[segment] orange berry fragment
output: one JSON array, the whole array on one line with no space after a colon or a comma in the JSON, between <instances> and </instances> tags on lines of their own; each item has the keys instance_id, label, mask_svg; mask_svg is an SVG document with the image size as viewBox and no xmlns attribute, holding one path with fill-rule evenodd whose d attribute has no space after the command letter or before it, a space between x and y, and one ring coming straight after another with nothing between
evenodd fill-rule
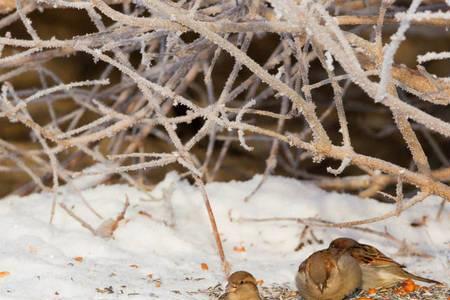
<instances>
[{"instance_id":1,"label":"orange berry fragment","mask_svg":"<svg viewBox=\"0 0 450 300\"><path fill-rule=\"evenodd\" d=\"M374 295L378 292L377 291L375 288L372 288L368 289L367 293L370 295Z\"/></svg>"},{"instance_id":2,"label":"orange berry fragment","mask_svg":"<svg viewBox=\"0 0 450 300\"><path fill-rule=\"evenodd\" d=\"M237 246L233 247L233 250L236 252L241 253L246 252L246 248L243 246Z\"/></svg>"},{"instance_id":3,"label":"orange berry fragment","mask_svg":"<svg viewBox=\"0 0 450 300\"><path fill-rule=\"evenodd\" d=\"M265 281L261 279L256 281L257 285L262 286L264 282Z\"/></svg>"},{"instance_id":4,"label":"orange berry fragment","mask_svg":"<svg viewBox=\"0 0 450 300\"><path fill-rule=\"evenodd\" d=\"M402 284L402 287L403 289L406 293L410 293L415 291L417 287L414 281L410 279L406 279Z\"/></svg>"},{"instance_id":5,"label":"orange berry fragment","mask_svg":"<svg viewBox=\"0 0 450 300\"><path fill-rule=\"evenodd\" d=\"M201 263L201 269L205 271L208 270L209 270L209 268L208 264L204 263Z\"/></svg>"},{"instance_id":6,"label":"orange berry fragment","mask_svg":"<svg viewBox=\"0 0 450 300\"><path fill-rule=\"evenodd\" d=\"M74 260L81 263L81 261L82 263L84 258L81 256L77 256L72 259Z\"/></svg>"},{"instance_id":7,"label":"orange berry fragment","mask_svg":"<svg viewBox=\"0 0 450 300\"><path fill-rule=\"evenodd\" d=\"M10 275L10 272L6 271L1 271L0 274L0 278L6 277Z\"/></svg>"}]
</instances>

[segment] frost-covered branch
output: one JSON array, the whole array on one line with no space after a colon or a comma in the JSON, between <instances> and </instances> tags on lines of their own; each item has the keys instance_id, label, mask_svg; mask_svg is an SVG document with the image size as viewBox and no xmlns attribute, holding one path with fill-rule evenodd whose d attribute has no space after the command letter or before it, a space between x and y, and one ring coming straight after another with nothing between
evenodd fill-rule
<instances>
[{"instance_id":1,"label":"frost-covered branch","mask_svg":"<svg viewBox=\"0 0 450 300\"><path fill-rule=\"evenodd\" d=\"M249 178L257 172L264 172L264 176L249 197L261 188L269 174L291 175L308 179L325 188L358 192L361 197L375 197L397 186L397 206L388 214L373 219L350 221L339 226L348 226L385 220L426 199L424 195L437 195L450 201L448 142L450 135L448 112L450 101L450 80L442 70L434 75L433 62L447 63L449 52L426 49L405 67L398 50L426 31L437 40L449 24L450 14L442 2L437 10L427 1L414 0L408 6L399 6L393 1L297 1L292 0L248 1L225 0L189 1L145 0L131 5L119 0L68 1L64 0L17 1L3 2L0 28L11 31L0 37L0 77L1 85L0 120L9 133L0 132L0 172L19 172L24 179L15 192L51 191L57 196L63 184L84 175L102 175L102 180L119 179L143 189L150 189L161 171L176 170L191 177L202 191L222 262L226 263L211 203L203 187L204 182L220 179ZM63 36L51 27L40 26L38 10L47 11L55 8L84 16L90 22L89 27ZM18 127L31 145L24 145L9 137ZM417 195L411 202L398 201L406 191ZM341 165L335 169L329 166L336 159ZM82 66L83 72L75 72L74 66ZM369 32L373 39L359 32ZM20 33L11 24L23 29Z\"/></svg>"}]
</instances>

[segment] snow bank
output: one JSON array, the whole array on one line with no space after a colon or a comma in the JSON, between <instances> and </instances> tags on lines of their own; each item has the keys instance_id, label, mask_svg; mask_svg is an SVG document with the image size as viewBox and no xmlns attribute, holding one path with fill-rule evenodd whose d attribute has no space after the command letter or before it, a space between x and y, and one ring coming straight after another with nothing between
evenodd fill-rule
<instances>
[{"instance_id":1,"label":"snow bank","mask_svg":"<svg viewBox=\"0 0 450 300\"><path fill-rule=\"evenodd\" d=\"M57 209L53 225L48 224L53 195L43 193L22 197L9 197L0 201L0 227L2 231L0 246L0 299L45 299L209 299L204 290L224 281L209 223L200 192L186 181L180 180L177 174L171 173L149 194L125 185L87 187L81 194L104 219L100 219L83 204L79 194L66 187L58 199L96 229L107 218L114 219L122 209L127 195L131 203L124 220L120 222L113 239L103 239L92 234L61 209ZM308 183L281 177L271 177L248 203L242 201L262 177L257 176L246 182L211 183L206 186L215 213L227 256L234 269L246 269L266 283L287 283L293 287L293 278L299 263L314 251L327 246L329 241L338 236L348 236L373 245L407 265L409 271L438 280L448 281L450 210L446 208L439 223L434 219L441 199L431 198L417 205L397 218L393 218L384 223L368 225L371 229L383 231L386 225L390 234L411 244L418 250L432 257L398 256L398 244L373 234L347 229L315 228L313 234L325 244L311 243L296 252L304 226L295 222L232 222L230 218L313 217L336 221L354 220L379 215L391 210L393 206L344 194L325 192ZM410 222L420 220L425 216L429 217L425 226L411 227Z\"/></svg>"}]
</instances>

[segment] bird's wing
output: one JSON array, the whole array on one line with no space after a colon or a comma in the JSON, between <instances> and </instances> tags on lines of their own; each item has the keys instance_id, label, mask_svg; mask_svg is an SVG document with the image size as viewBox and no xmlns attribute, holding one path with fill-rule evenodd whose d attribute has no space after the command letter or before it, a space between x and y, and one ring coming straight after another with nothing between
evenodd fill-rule
<instances>
[{"instance_id":1,"label":"bird's wing","mask_svg":"<svg viewBox=\"0 0 450 300\"><path fill-rule=\"evenodd\" d=\"M385 255L380 251L374 247L369 245L361 244L360 245L353 247L351 251L351 255L361 263L368 265L379 267L391 267L394 265L403 268L406 266L400 264L389 257Z\"/></svg>"},{"instance_id":2,"label":"bird's wing","mask_svg":"<svg viewBox=\"0 0 450 300\"><path fill-rule=\"evenodd\" d=\"M226 294L222 294L218 299L219 300L227 300L228 296L229 293L224 293Z\"/></svg>"}]
</instances>

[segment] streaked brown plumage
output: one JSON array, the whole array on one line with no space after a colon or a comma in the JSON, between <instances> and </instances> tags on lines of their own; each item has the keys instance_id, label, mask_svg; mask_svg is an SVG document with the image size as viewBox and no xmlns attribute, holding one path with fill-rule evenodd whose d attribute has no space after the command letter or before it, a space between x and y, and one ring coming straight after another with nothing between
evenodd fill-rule
<instances>
[{"instance_id":1,"label":"streaked brown plumage","mask_svg":"<svg viewBox=\"0 0 450 300\"><path fill-rule=\"evenodd\" d=\"M314 253L305 260L300 266L296 276L296 284L300 294L305 300L340 300L354 291L361 285L361 270L358 263L347 253L343 251L326 249Z\"/></svg>"},{"instance_id":2,"label":"streaked brown plumage","mask_svg":"<svg viewBox=\"0 0 450 300\"><path fill-rule=\"evenodd\" d=\"M362 289L385 287L393 286L397 283L408 279L412 279L429 283L439 284L439 282L426 278L415 275L404 270L405 266L398 263L385 255L373 246L361 244L354 240L349 238L340 238L333 240L330 244L329 249L335 249L348 252L353 257L357 260L361 267L362 273Z\"/></svg>"},{"instance_id":3,"label":"streaked brown plumage","mask_svg":"<svg viewBox=\"0 0 450 300\"><path fill-rule=\"evenodd\" d=\"M261 300L258 290L256 280L253 275L248 272L244 271L237 271L232 274L228 279L227 291L218 300Z\"/></svg>"}]
</instances>

